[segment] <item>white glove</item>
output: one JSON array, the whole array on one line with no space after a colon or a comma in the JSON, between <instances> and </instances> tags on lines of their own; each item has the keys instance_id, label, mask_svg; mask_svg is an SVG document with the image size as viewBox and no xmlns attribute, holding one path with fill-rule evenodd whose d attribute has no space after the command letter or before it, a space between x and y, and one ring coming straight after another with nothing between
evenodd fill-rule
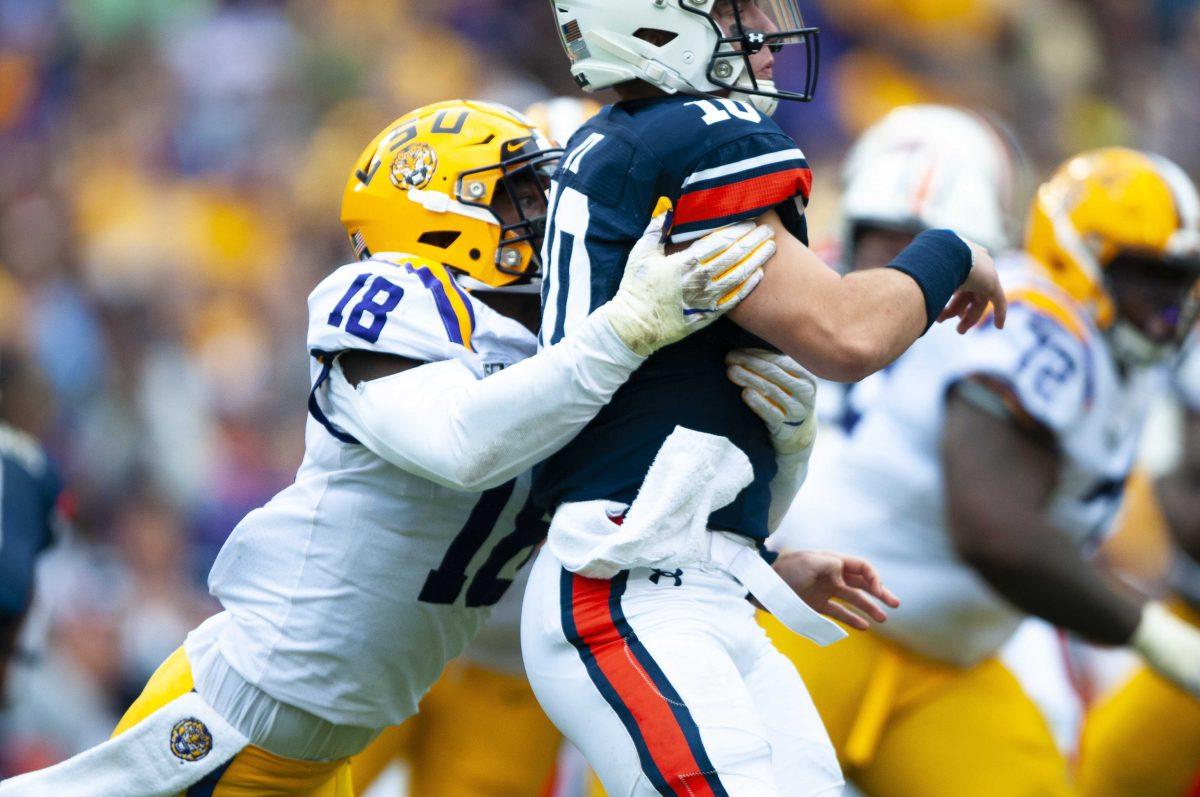
<instances>
[{"instance_id":1,"label":"white glove","mask_svg":"<svg viewBox=\"0 0 1200 797\"><path fill-rule=\"evenodd\" d=\"M778 471L771 484L772 501L769 516L769 526L772 533L782 521L807 475L808 465L816 439L817 421L815 409L818 382L814 376L788 356L760 349L742 349L730 352L726 359L728 379L743 388L742 399L766 424L776 455Z\"/></svg>"},{"instance_id":2,"label":"white glove","mask_svg":"<svg viewBox=\"0 0 1200 797\"><path fill-rule=\"evenodd\" d=\"M766 424L777 455L791 457L802 456L807 460L815 441L816 425L815 405L817 392L817 381L814 376L788 356L760 349L741 349L730 352L726 359L729 379L743 389L742 399Z\"/></svg>"},{"instance_id":3,"label":"white glove","mask_svg":"<svg viewBox=\"0 0 1200 797\"><path fill-rule=\"evenodd\" d=\"M662 237L663 215L652 221L642 238L632 250L617 295L596 312L602 313L622 341L635 353L646 356L703 328L734 308L754 290L763 277L762 269L775 253L774 231L748 222L721 229L695 242L689 248L674 255L666 255Z\"/></svg>"},{"instance_id":4,"label":"white glove","mask_svg":"<svg viewBox=\"0 0 1200 797\"><path fill-rule=\"evenodd\" d=\"M1153 669L1194 696L1200 699L1200 630L1176 616L1162 603L1155 602L1147 605L1131 644L1146 660Z\"/></svg>"}]
</instances>

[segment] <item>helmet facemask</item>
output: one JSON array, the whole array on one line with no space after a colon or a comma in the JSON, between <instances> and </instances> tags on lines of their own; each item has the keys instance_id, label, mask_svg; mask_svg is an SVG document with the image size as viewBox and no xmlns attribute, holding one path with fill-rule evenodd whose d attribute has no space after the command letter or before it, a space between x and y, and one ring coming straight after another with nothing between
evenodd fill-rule
<instances>
[{"instance_id":1,"label":"helmet facemask","mask_svg":"<svg viewBox=\"0 0 1200 797\"><path fill-rule=\"evenodd\" d=\"M678 0L683 10L705 17L717 33L717 43L710 60L707 77L714 84L744 97L759 110L769 115L773 113L780 100L809 102L815 97L819 73L819 33L817 28L806 26L796 0L716 0L709 12L691 7L695 0ZM779 89L772 76L758 76L751 61L765 48L777 55L789 46L803 47L806 66L802 91L790 91Z\"/></svg>"},{"instance_id":2,"label":"helmet facemask","mask_svg":"<svg viewBox=\"0 0 1200 797\"><path fill-rule=\"evenodd\" d=\"M1105 270L1105 286L1115 305L1116 320L1111 331L1111 339L1116 357L1125 366L1140 366L1160 362L1176 354L1195 324L1200 305L1200 255L1177 256L1135 252L1122 252L1112 259Z\"/></svg>"},{"instance_id":3,"label":"helmet facemask","mask_svg":"<svg viewBox=\"0 0 1200 797\"><path fill-rule=\"evenodd\" d=\"M504 142L501 148L502 162L464 172L459 175L455 189L458 202L486 211L499 227L498 242L494 256L496 271L522 279L502 288L485 287L491 290L525 291L536 288L543 272L540 253L547 226L549 189L552 176L563 151L556 148L544 148L545 140L538 136ZM494 178L495 184L491 199L487 199L487 186Z\"/></svg>"}]
</instances>

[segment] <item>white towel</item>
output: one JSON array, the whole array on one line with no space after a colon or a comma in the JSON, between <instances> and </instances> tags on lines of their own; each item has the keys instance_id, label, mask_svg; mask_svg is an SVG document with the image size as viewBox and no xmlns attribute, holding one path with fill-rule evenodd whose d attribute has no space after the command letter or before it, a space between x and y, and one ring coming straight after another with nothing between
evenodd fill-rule
<instances>
[{"instance_id":1,"label":"white towel","mask_svg":"<svg viewBox=\"0 0 1200 797\"><path fill-rule=\"evenodd\" d=\"M707 523L710 514L729 504L753 479L753 469L746 455L726 438L677 427L661 446L631 507L613 502L582 502L564 505L556 511L549 533L548 546L568 570L590 578L609 579L625 569L659 566L688 567L709 559L710 545ZM595 521L603 509L614 522L600 525ZM615 524L625 514L619 527Z\"/></svg>"},{"instance_id":2,"label":"white towel","mask_svg":"<svg viewBox=\"0 0 1200 797\"><path fill-rule=\"evenodd\" d=\"M248 740L226 722L195 693L191 692L167 705L125 733L53 767L0 782L0 797L170 797L187 790L229 761L248 745Z\"/></svg>"},{"instance_id":3,"label":"white towel","mask_svg":"<svg viewBox=\"0 0 1200 797\"><path fill-rule=\"evenodd\" d=\"M768 610L790 629L824 647L847 636L838 625L818 614L798 597L762 558L747 537L709 530L706 523L713 512L731 503L753 479L753 469L746 455L726 438L677 427L661 447L632 506L602 500L564 504L554 514L547 545L567 570L589 578L610 579L622 571L637 568L685 569L707 561L717 563L741 583Z\"/></svg>"}]
</instances>

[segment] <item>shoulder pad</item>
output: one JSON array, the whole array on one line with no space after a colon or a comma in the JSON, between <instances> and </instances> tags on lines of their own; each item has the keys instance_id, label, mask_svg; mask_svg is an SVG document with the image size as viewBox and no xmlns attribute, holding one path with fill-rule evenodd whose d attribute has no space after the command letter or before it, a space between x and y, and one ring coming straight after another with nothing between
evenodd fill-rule
<instances>
[{"instance_id":1,"label":"shoulder pad","mask_svg":"<svg viewBox=\"0 0 1200 797\"><path fill-rule=\"evenodd\" d=\"M627 113L630 126L653 151L668 169L677 169L682 173L689 171L697 161L713 150L743 137L757 135L787 137L772 118L764 115L747 103L730 99L679 95L668 99L632 106ZM611 120L618 123L620 114L615 112Z\"/></svg>"},{"instance_id":2,"label":"shoulder pad","mask_svg":"<svg viewBox=\"0 0 1200 797\"><path fill-rule=\"evenodd\" d=\"M310 351L331 352L354 349L380 352L428 362L452 359L472 350L475 315L470 299L441 264L421 258L398 255L377 255L372 259L344 266L325 279L309 296L308 347Z\"/></svg>"},{"instance_id":3,"label":"shoulder pad","mask_svg":"<svg viewBox=\"0 0 1200 797\"><path fill-rule=\"evenodd\" d=\"M1011 294L1008 322L1003 331L988 327L972 333L964 343L967 371L990 377L1011 392L1006 398L1015 414L1027 416L1056 434L1065 432L1090 409L1095 398L1096 382L1094 354L1088 325L1048 294Z\"/></svg>"}]
</instances>

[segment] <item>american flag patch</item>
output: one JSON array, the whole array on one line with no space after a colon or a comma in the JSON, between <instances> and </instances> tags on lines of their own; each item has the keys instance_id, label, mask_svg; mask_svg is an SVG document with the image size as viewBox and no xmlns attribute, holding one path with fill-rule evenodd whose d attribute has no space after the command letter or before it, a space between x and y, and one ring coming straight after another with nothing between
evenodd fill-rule
<instances>
[{"instance_id":1,"label":"american flag patch","mask_svg":"<svg viewBox=\"0 0 1200 797\"><path fill-rule=\"evenodd\" d=\"M564 35L567 43L572 43L583 38L579 24L577 20L572 20L563 26Z\"/></svg>"},{"instance_id":2,"label":"american flag patch","mask_svg":"<svg viewBox=\"0 0 1200 797\"><path fill-rule=\"evenodd\" d=\"M371 255L366 244L365 239L360 230L355 230L351 236L352 245L356 255L360 259L368 259Z\"/></svg>"}]
</instances>

